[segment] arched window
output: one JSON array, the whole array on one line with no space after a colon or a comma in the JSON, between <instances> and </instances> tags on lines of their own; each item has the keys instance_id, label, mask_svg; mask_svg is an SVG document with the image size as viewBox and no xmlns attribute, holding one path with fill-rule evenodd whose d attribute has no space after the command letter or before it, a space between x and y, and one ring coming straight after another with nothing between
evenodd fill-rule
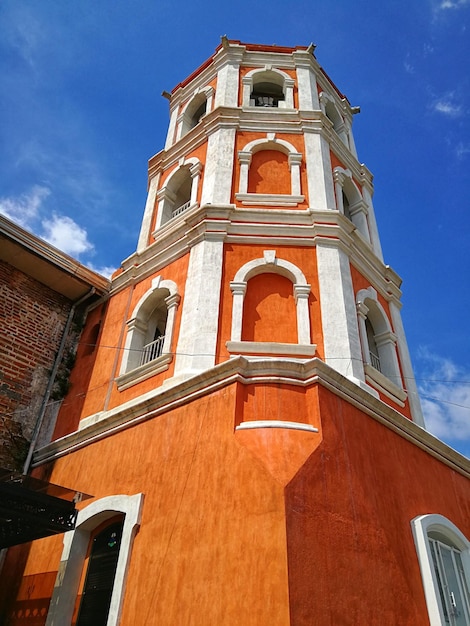
<instances>
[{"instance_id":1,"label":"arched window","mask_svg":"<svg viewBox=\"0 0 470 626\"><path fill-rule=\"evenodd\" d=\"M302 155L296 152L294 146L288 142L277 138L274 133L268 133L265 139L258 139L248 143L238 154L240 164L239 191L235 195L236 199L247 205L277 206L294 207L304 200L301 190L300 168L302 160Z\"/></svg>"},{"instance_id":2,"label":"arched window","mask_svg":"<svg viewBox=\"0 0 470 626\"><path fill-rule=\"evenodd\" d=\"M156 228L158 228L175 217L177 217L189 209L197 206L197 199L202 165L198 159L194 158L183 159L179 166L169 175L164 186L158 190L156 195L158 204Z\"/></svg>"},{"instance_id":3,"label":"arched window","mask_svg":"<svg viewBox=\"0 0 470 626\"><path fill-rule=\"evenodd\" d=\"M295 82L289 75L282 71L267 65L264 69L252 70L245 75L242 80L243 88L242 103L244 107L252 106L263 108L270 108L274 107L292 109L294 108L293 95L293 90Z\"/></svg>"},{"instance_id":4,"label":"arched window","mask_svg":"<svg viewBox=\"0 0 470 626\"><path fill-rule=\"evenodd\" d=\"M392 395L393 399L403 402L406 398L406 394L403 389L396 348L397 338L393 332L387 316L377 297L377 292L370 286L368 289L359 291L356 300L358 322L366 380L374 386L378 386L380 390Z\"/></svg>"},{"instance_id":5,"label":"arched window","mask_svg":"<svg viewBox=\"0 0 470 626\"><path fill-rule=\"evenodd\" d=\"M321 109L332 125L333 129L340 139L348 148L350 147L349 136L343 117L339 111L332 97L325 92L321 92L319 97Z\"/></svg>"},{"instance_id":6,"label":"arched window","mask_svg":"<svg viewBox=\"0 0 470 626\"><path fill-rule=\"evenodd\" d=\"M207 87L202 89L197 89L193 96L182 109L181 113L178 117L176 139L179 140L197 125L205 114L211 111L212 107L214 89L210 87Z\"/></svg>"},{"instance_id":7,"label":"arched window","mask_svg":"<svg viewBox=\"0 0 470 626\"><path fill-rule=\"evenodd\" d=\"M121 364L120 375L116 380L119 390L123 390L129 386L167 369L173 357L171 350L176 312L180 299L174 282L157 277L152 282L152 286L140 300L134 309L131 318L127 321L128 330Z\"/></svg>"},{"instance_id":8,"label":"arched window","mask_svg":"<svg viewBox=\"0 0 470 626\"><path fill-rule=\"evenodd\" d=\"M367 206L363 198L359 189L352 178L351 170L346 170L340 167L336 167L333 172L335 187L337 210L350 220L365 239L370 243L370 235L368 221L368 213Z\"/></svg>"},{"instance_id":9,"label":"arched window","mask_svg":"<svg viewBox=\"0 0 470 626\"><path fill-rule=\"evenodd\" d=\"M416 517L411 523L420 566L429 617L431 626L469 626L470 620L470 543L462 532L444 516L433 514Z\"/></svg>"},{"instance_id":10,"label":"arched window","mask_svg":"<svg viewBox=\"0 0 470 626\"><path fill-rule=\"evenodd\" d=\"M229 352L241 354L286 354L294 356L314 356L316 349L316 345L311 343L310 334L309 302L310 287L300 269L290 262L276 258L276 252L272 250L265 250L263 258L255 259L247 263L239 269L230 285L233 296L231 340L226 343ZM275 294L271 288L263 296L262 292L256 294L257 300L250 297L251 306L256 302L260 304L260 310L264 313L272 316L270 322L263 322L264 329L263 337L270 336L270 340L259 341L255 327L257 313L251 309L248 313L245 308L245 297L250 279L260 276L266 273L273 273L288 279L295 304L295 318L297 329L297 343L290 343L283 341L278 341L277 338L284 338L280 332L269 334L276 324L276 307L272 305L272 301L267 303L267 298L280 298L283 294ZM286 314L286 318L293 323L294 317L291 318L288 301L281 305ZM283 282L277 286L283 291L287 285Z\"/></svg>"},{"instance_id":11,"label":"arched window","mask_svg":"<svg viewBox=\"0 0 470 626\"><path fill-rule=\"evenodd\" d=\"M134 537L140 524L143 495L137 494L132 496L122 495L109 496L98 500L80 510L78 514L75 530L64 535L64 546L48 614L46 626L66 625L71 624L80 591L79 586L85 567L89 578L90 572L99 582L100 589L93 590L94 583L90 581L88 587L85 581L85 596L89 594L96 596L80 603L86 605L80 611L80 620L76 626L97 625L115 626L119 624L126 580ZM97 538L96 550L93 549L93 540Z\"/></svg>"}]
</instances>

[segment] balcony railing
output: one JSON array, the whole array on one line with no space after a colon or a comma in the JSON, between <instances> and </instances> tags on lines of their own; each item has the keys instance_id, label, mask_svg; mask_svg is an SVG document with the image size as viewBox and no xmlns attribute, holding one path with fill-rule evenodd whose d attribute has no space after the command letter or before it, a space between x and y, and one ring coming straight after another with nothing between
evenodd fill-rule
<instances>
[{"instance_id":1,"label":"balcony railing","mask_svg":"<svg viewBox=\"0 0 470 626\"><path fill-rule=\"evenodd\" d=\"M190 201L189 201L178 207L172 211L172 218L174 218L178 216L187 210L190 206Z\"/></svg>"},{"instance_id":2,"label":"balcony railing","mask_svg":"<svg viewBox=\"0 0 470 626\"><path fill-rule=\"evenodd\" d=\"M143 365L160 357L162 353L165 336L164 335L151 342L147 344L143 347L141 356L140 365Z\"/></svg>"},{"instance_id":3,"label":"balcony railing","mask_svg":"<svg viewBox=\"0 0 470 626\"><path fill-rule=\"evenodd\" d=\"M376 370L381 371L380 360L379 356L377 355L371 351L369 352L370 360L371 364Z\"/></svg>"}]
</instances>

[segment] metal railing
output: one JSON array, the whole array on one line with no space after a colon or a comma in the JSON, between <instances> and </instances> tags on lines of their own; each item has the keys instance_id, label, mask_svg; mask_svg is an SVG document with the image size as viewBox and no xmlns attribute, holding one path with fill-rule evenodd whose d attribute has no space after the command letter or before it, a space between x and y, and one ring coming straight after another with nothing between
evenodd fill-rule
<instances>
[{"instance_id":1,"label":"metal railing","mask_svg":"<svg viewBox=\"0 0 470 626\"><path fill-rule=\"evenodd\" d=\"M379 356L374 353L371 351L369 351L370 360L371 364L376 370L381 371L380 360Z\"/></svg>"},{"instance_id":2,"label":"metal railing","mask_svg":"<svg viewBox=\"0 0 470 626\"><path fill-rule=\"evenodd\" d=\"M172 211L172 218L174 218L186 211L190 206L190 201L189 201L178 207Z\"/></svg>"},{"instance_id":3,"label":"metal railing","mask_svg":"<svg viewBox=\"0 0 470 626\"><path fill-rule=\"evenodd\" d=\"M162 353L165 336L164 335L151 342L147 344L143 347L140 361L140 365L143 365L160 357Z\"/></svg>"}]
</instances>

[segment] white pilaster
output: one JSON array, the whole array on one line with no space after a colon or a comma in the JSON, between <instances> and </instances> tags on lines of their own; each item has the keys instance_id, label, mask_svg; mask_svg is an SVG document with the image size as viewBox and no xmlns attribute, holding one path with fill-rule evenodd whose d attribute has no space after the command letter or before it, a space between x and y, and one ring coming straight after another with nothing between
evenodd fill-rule
<instances>
[{"instance_id":1,"label":"white pilaster","mask_svg":"<svg viewBox=\"0 0 470 626\"><path fill-rule=\"evenodd\" d=\"M328 143L317 131L305 128L304 136L309 200L309 206L314 209L326 210L335 208L335 201L331 166L330 151Z\"/></svg>"},{"instance_id":2,"label":"white pilaster","mask_svg":"<svg viewBox=\"0 0 470 626\"><path fill-rule=\"evenodd\" d=\"M375 253L379 259L383 262L383 255L376 221L374 207L373 208L372 196L369 190L365 185L362 189L363 193L363 197L368 209L368 220L370 236L371 242Z\"/></svg>"},{"instance_id":3,"label":"white pilaster","mask_svg":"<svg viewBox=\"0 0 470 626\"><path fill-rule=\"evenodd\" d=\"M215 235L213 239L205 239L199 242L191 248L188 271L182 310L181 327L176 351L175 372L175 377L186 377L214 366L217 341L223 254L223 238Z\"/></svg>"},{"instance_id":4,"label":"white pilaster","mask_svg":"<svg viewBox=\"0 0 470 626\"><path fill-rule=\"evenodd\" d=\"M354 295L348 256L337 247L325 242L319 242L316 248L317 252L320 298L325 356L325 360L330 366L344 375L358 382L364 381L364 374L360 341L359 336Z\"/></svg>"},{"instance_id":5,"label":"white pilaster","mask_svg":"<svg viewBox=\"0 0 470 626\"><path fill-rule=\"evenodd\" d=\"M411 410L413 421L419 425L425 428L425 423L422 411L416 383L403 325L400 311L397 305L392 300L389 304L390 313L395 333L397 337L397 346L402 370L402 374L404 381L404 386L408 393L408 398Z\"/></svg>"},{"instance_id":6,"label":"white pilaster","mask_svg":"<svg viewBox=\"0 0 470 626\"><path fill-rule=\"evenodd\" d=\"M175 131L177 123L178 113L178 106L175 106L171 112L170 117L170 121L166 141L165 146L165 150L168 150L173 144L175 140Z\"/></svg>"},{"instance_id":7,"label":"white pilaster","mask_svg":"<svg viewBox=\"0 0 470 626\"><path fill-rule=\"evenodd\" d=\"M158 174L151 179L145 207L143 219L137 246L137 253L141 253L149 244L149 238L151 231L152 221L155 207L156 195L160 178L160 174Z\"/></svg>"},{"instance_id":8,"label":"white pilaster","mask_svg":"<svg viewBox=\"0 0 470 626\"><path fill-rule=\"evenodd\" d=\"M239 79L239 69L243 54L243 48L231 47L228 49L224 50L220 57L215 59L215 64L218 70L217 77L217 83L215 97L215 107L223 106L234 107L238 107Z\"/></svg>"},{"instance_id":9,"label":"white pilaster","mask_svg":"<svg viewBox=\"0 0 470 626\"><path fill-rule=\"evenodd\" d=\"M298 92L298 98L299 102L298 107L301 110L320 110L320 105L318 95L316 79L315 74L311 66L311 58L305 59L305 52L295 52L294 56L296 63L296 69Z\"/></svg>"},{"instance_id":10,"label":"white pilaster","mask_svg":"<svg viewBox=\"0 0 470 626\"><path fill-rule=\"evenodd\" d=\"M205 171L202 194L202 204L211 203L213 204L218 203L226 204L230 203L232 183L235 139L235 127L228 126L220 128L209 136L208 141Z\"/></svg>"}]
</instances>

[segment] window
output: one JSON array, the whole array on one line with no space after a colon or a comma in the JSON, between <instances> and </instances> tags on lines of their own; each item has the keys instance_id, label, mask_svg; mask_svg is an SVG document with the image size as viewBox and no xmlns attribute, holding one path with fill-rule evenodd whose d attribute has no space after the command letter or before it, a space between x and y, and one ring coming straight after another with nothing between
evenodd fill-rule
<instances>
[{"instance_id":1,"label":"window","mask_svg":"<svg viewBox=\"0 0 470 626\"><path fill-rule=\"evenodd\" d=\"M160 276L153 279L151 287L138 302L133 311L131 317L127 322L128 329L121 363L120 374L116 380L119 391L167 369L173 357L171 350L173 338L175 316L180 299L175 282L168 280L163 280Z\"/></svg>"},{"instance_id":2,"label":"window","mask_svg":"<svg viewBox=\"0 0 470 626\"><path fill-rule=\"evenodd\" d=\"M358 292L356 299L359 331L366 381L396 401L403 403L407 396L403 388L396 348L397 338L392 329L385 311L380 303L375 289L371 287Z\"/></svg>"},{"instance_id":3,"label":"window","mask_svg":"<svg viewBox=\"0 0 470 626\"><path fill-rule=\"evenodd\" d=\"M64 546L48 614L46 626L69 626L72 622L74 610L79 592L80 579L85 566L90 543L94 537L99 538L94 559L92 548L87 571L89 580L90 568L92 576L100 580L102 588L101 609L97 608L100 602L97 597L89 602L99 612L101 621L96 620L88 621L89 608L80 609L80 619L85 621L78 622L77 626L95 625L118 626L120 617L126 580L134 537L140 524L143 501L143 493L131 496L121 495L110 496L97 500L79 511L75 530L64 535ZM107 542L112 544L109 553L102 544ZM90 590L94 583L90 580L89 585ZM100 525L105 532L101 534ZM117 522L115 528L110 526Z\"/></svg>"},{"instance_id":4,"label":"window","mask_svg":"<svg viewBox=\"0 0 470 626\"><path fill-rule=\"evenodd\" d=\"M344 120L335 103L332 96L331 96L325 92L320 92L320 105L323 112L330 122L335 132L343 143L349 148L349 134L347 131Z\"/></svg>"},{"instance_id":5,"label":"window","mask_svg":"<svg viewBox=\"0 0 470 626\"><path fill-rule=\"evenodd\" d=\"M292 144L276 137L275 133L267 133L266 138L252 141L245 145L238 155L240 165L239 190L235 195L236 199L248 205L295 207L305 199L301 192L301 183L300 168L302 160L302 155L296 151ZM273 177L273 172L277 173Z\"/></svg>"},{"instance_id":6,"label":"window","mask_svg":"<svg viewBox=\"0 0 470 626\"><path fill-rule=\"evenodd\" d=\"M368 210L367 205L363 198L360 190L354 181L350 170L346 170L340 167L336 167L333 172L333 176L335 184L335 189L337 210L350 220L365 239L370 243L370 236L368 220Z\"/></svg>"},{"instance_id":7,"label":"window","mask_svg":"<svg viewBox=\"0 0 470 626\"><path fill-rule=\"evenodd\" d=\"M239 269L230 285L233 295L232 318L231 341L227 342L228 352L240 354L288 354L294 356L314 356L316 349L316 345L311 343L309 307L309 297L311 288L301 270L293 264L282 259L277 259L275 250L265 250L263 258L255 259L247 263ZM253 325L253 318L244 320L245 298L249 280L264 273L271 273L278 274L290 281L296 311L292 313L297 325L297 343L282 343L275 341L258 341ZM263 323L264 329L269 328L269 324ZM268 306L268 310L272 310L272 306ZM271 296L268 289L267 297ZM275 325L276 320L270 320ZM287 312L288 318L291 312Z\"/></svg>"},{"instance_id":8,"label":"window","mask_svg":"<svg viewBox=\"0 0 470 626\"><path fill-rule=\"evenodd\" d=\"M457 527L446 518L440 515L425 515L415 518L412 522L412 528L419 561L431 626L470 626L470 543Z\"/></svg>"},{"instance_id":9,"label":"window","mask_svg":"<svg viewBox=\"0 0 470 626\"><path fill-rule=\"evenodd\" d=\"M179 140L197 125L201 120L204 115L212 110L212 104L214 91L212 87L204 87L206 88L196 90L191 98L183 108L180 115L178 117L176 139Z\"/></svg>"},{"instance_id":10,"label":"window","mask_svg":"<svg viewBox=\"0 0 470 626\"><path fill-rule=\"evenodd\" d=\"M243 86L242 103L244 107L274 108L272 107L294 109L293 92L295 81L287 73L267 65L262 69L252 70L243 77L242 82Z\"/></svg>"},{"instance_id":11,"label":"window","mask_svg":"<svg viewBox=\"0 0 470 626\"><path fill-rule=\"evenodd\" d=\"M164 186L157 191L157 200L158 204L156 228L157 228L174 218L179 216L190 208L197 206L197 201L200 177L202 169L202 165L198 159L194 158L183 159L181 163L168 177Z\"/></svg>"}]
</instances>

